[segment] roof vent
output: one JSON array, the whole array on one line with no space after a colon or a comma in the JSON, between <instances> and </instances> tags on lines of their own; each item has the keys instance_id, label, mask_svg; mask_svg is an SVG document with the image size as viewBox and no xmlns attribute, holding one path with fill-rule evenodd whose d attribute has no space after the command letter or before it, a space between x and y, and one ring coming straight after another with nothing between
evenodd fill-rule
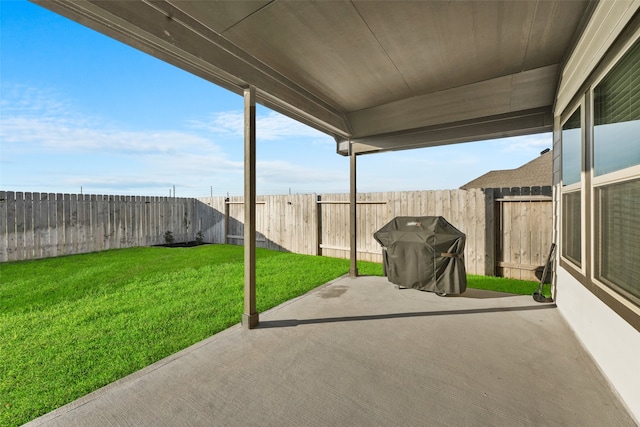
<instances>
[{"instance_id":1,"label":"roof vent","mask_svg":"<svg viewBox=\"0 0 640 427\"><path fill-rule=\"evenodd\" d=\"M544 150L540 152L540 156L541 155L545 154L550 151L550 148L548 148L544 149Z\"/></svg>"}]
</instances>

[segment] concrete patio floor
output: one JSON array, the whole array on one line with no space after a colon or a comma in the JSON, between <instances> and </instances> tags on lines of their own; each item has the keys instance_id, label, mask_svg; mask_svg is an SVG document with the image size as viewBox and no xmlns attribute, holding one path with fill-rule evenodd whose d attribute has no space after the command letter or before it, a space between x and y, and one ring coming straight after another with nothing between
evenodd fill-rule
<instances>
[{"instance_id":1,"label":"concrete patio floor","mask_svg":"<svg viewBox=\"0 0 640 427\"><path fill-rule=\"evenodd\" d=\"M479 426L632 426L636 424L553 304L538 304L530 297L470 289L461 296L439 297L431 293L396 288L384 278L374 277L347 278L343 277L260 315L260 328L249 331L235 326L27 424L33 426Z\"/></svg>"}]
</instances>

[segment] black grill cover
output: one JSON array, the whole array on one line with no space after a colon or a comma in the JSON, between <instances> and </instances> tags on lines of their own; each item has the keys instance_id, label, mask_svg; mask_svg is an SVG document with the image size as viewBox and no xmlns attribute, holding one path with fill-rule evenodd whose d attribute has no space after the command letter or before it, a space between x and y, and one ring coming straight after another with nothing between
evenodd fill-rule
<instances>
[{"instance_id":1,"label":"black grill cover","mask_svg":"<svg viewBox=\"0 0 640 427\"><path fill-rule=\"evenodd\" d=\"M466 273L464 263L464 249L466 236L447 221L442 216L424 216L420 217L398 216L374 233L374 238L383 246L383 258L385 271L389 281L400 286L445 294L460 294L466 290Z\"/></svg>"}]
</instances>

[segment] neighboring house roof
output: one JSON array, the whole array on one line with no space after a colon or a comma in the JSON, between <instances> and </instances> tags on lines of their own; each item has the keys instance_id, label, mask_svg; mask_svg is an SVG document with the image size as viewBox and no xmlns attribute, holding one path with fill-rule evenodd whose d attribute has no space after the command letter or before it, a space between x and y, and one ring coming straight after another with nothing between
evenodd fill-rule
<instances>
[{"instance_id":1,"label":"neighboring house roof","mask_svg":"<svg viewBox=\"0 0 640 427\"><path fill-rule=\"evenodd\" d=\"M484 188L499 188L545 186L552 186L552 162L553 158L552 151L546 151L535 159L516 169L491 171L467 183L460 187L461 189Z\"/></svg>"}]
</instances>

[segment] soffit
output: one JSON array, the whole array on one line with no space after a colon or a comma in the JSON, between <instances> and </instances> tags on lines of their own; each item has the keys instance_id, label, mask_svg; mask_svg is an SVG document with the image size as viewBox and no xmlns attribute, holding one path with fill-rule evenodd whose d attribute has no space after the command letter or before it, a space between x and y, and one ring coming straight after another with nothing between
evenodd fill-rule
<instances>
[{"instance_id":1,"label":"soffit","mask_svg":"<svg viewBox=\"0 0 640 427\"><path fill-rule=\"evenodd\" d=\"M375 141L386 140L382 150L407 148L399 141L411 139L411 146L425 146L469 140L468 136L451 134L446 140L429 137L433 129L457 129L459 123L484 123L479 129L490 129L497 119L507 117L510 124L503 122L488 134L504 136L551 130L549 118L558 84L560 65L567 56L590 8L588 1L460 1L456 2L370 1L301 2L285 1L88 1L36 0L39 4L238 93L248 85L256 86L259 102L330 134L338 140L358 140L369 151L375 151ZM522 125L529 120L512 120L529 114L532 110L548 114L536 126Z\"/></svg>"}]
</instances>

